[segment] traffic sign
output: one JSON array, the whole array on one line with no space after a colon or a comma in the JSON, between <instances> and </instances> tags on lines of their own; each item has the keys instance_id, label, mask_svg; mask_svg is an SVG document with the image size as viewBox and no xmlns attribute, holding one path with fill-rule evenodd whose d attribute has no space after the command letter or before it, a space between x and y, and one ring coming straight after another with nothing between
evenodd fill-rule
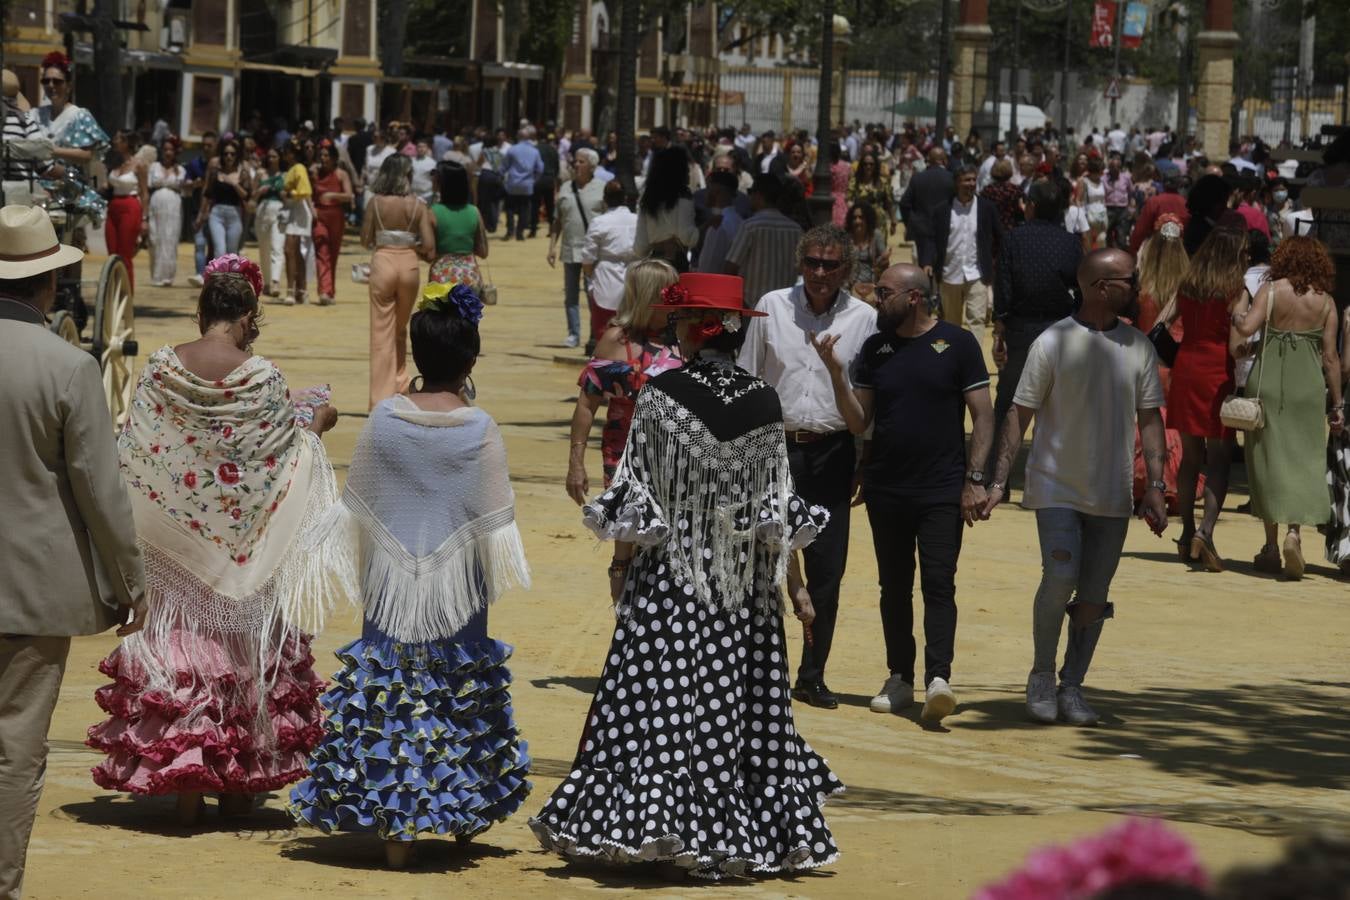
<instances>
[{"instance_id":1,"label":"traffic sign","mask_svg":"<svg viewBox=\"0 0 1350 900\"><path fill-rule=\"evenodd\" d=\"M1119 100L1121 97L1121 88L1119 78L1115 77L1111 77L1104 92L1104 98L1110 100Z\"/></svg>"}]
</instances>

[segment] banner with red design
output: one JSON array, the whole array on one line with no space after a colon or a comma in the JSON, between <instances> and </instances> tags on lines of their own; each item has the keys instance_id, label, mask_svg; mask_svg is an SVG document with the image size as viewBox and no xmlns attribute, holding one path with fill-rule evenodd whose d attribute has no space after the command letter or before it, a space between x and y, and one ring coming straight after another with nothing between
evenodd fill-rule
<instances>
[{"instance_id":1,"label":"banner with red design","mask_svg":"<svg viewBox=\"0 0 1350 900\"><path fill-rule=\"evenodd\" d=\"M1112 48L1114 43L1117 3L1113 0L1098 0L1094 3L1089 38L1089 48Z\"/></svg>"}]
</instances>

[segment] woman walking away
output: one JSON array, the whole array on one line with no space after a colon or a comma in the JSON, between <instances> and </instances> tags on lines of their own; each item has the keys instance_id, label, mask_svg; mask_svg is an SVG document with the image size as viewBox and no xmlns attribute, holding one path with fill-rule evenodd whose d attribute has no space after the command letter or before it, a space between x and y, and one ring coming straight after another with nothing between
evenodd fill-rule
<instances>
[{"instance_id":1,"label":"woman walking away","mask_svg":"<svg viewBox=\"0 0 1350 900\"><path fill-rule=\"evenodd\" d=\"M674 146L655 152L638 206L638 216L633 251L637 259L650 256L668 261L679 272L689 271L689 250L698 240L698 229L695 223L695 207L689 187L688 155L682 147Z\"/></svg>"},{"instance_id":2,"label":"woman walking away","mask_svg":"<svg viewBox=\"0 0 1350 900\"><path fill-rule=\"evenodd\" d=\"M176 274L178 246L181 239L183 203L182 190L186 177L184 168L178 163L177 158L181 143L177 137L170 135L162 144L159 160L149 166L148 187L152 192L149 205L149 241L151 248L151 282L153 286L166 287L171 286Z\"/></svg>"},{"instance_id":3,"label":"woman walking away","mask_svg":"<svg viewBox=\"0 0 1350 900\"><path fill-rule=\"evenodd\" d=\"M420 259L433 259L436 247L432 219L425 206L411 194L411 160L397 152L386 159L372 185L363 223L362 245L373 249L369 285L370 307L370 377L369 406L373 410L380 401L407 391L409 384L407 365L408 324L420 283Z\"/></svg>"},{"instance_id":4,"label":"woman walking away","mask_svg":"<svg viewBox=\"0 0 1350 900\"><path fill-rule=\"evenodd\" d=\"M307 168L300 160L302 147L293 139L287 142L283 150L283 164L286 169L282 192L286 218L284 251L287 288L283 303L287 305L303 304L306 299L307 271L303 243L311 234L313 221L312 188Z\"/></svg>"},{"instance_id":5,"label":"woman walking away","mask_svg":"<svg viewBox=\"0 0 1350 900\"><path fill-rule=\"evenodd\" d=\"M254 200L256 204L254 231L258 244L259 259L266 296L273 299L279 296L278 281L285 277L285 225L282 220L285 204L282 198L285 182L285 175L281 170L281 153L273 148L266 151L263 166L254 182Z\"/></svg>"},{"instance_id":6,"label":"woman walking away","mask_svg":"<svg viewBox=\"0 0 1350 900\"><path fill-rule=\"evenodd\" d=\"M305 757L320 737L318 694L322 687L312 670L309 635L319 630L336 586L329 577L341 561L325 549L304 547L300 530L321 521L337 501L335 480L318 435L337 422L332 407L318 406L307 429L298 424L285 379L272 363L250 351L258 334L261 275L255 264L234 255L210 262L198 304L200 339L154 352L137 387L128 421L119 439L120 464L132 498L135 526L145 561L150 612L145 630L126 639L99 667L114 682L97 690L95 698L110 719L89 729L89 745L108 755L93 771L94 780L103 788L151 795L177 794L180 821L192 825L200 819L203 793L218 793L223 814L249 812L253 794L273 790L303 778Z\"/></svg>"},{"instance_id":7,"label":"woman walking away","mask_svg":"<svg viewBox=\"0 0 1350 900\"><path fill-rule=\"evenodd\" d=\"M1234 392L1234 364L1228 340L1233 311L1245 294L1247 234L1240 228L1214 228L1194 256L1176 294L1176 309L1183 325L1183 338L1172 369L1167 397L1167 424L1181 433L1183 455L1177 475L1178 510L1183 526L1177 549L1182 561L1198 560L1209 572L1224 570L1213 540L1213 529L1226 497L1234 438L1233 431L1222 424L1219 413L1224 400ZM1197 528L1194 513L1198 476L1203 465L1205 474L1204 513Z\"/></svg>"},{"instance_id":8,"label":"woman walking away","mask_svg":"<svg viewBox=\"0 0 1350 900\"><path fill-rule=\"evenodd\" d=\"M354 198L353 187L345 171L338 167L337 147L325 139L319 147L319 162L313 182L315 212L313 238L316 254L316 269L320 306L333 305L335 296L335 272L346 224L345 217L346 209Z\"/></svg>"},{"instance_id":9,"label":"woman walking away","mask_svg":"<svg viewBox=\"0 0 1350 900\"><path fill-rule=\"evenodd\" d=\"M1339 567L1342 575L1350 576L1350 432L1343 427L1338 430L1333 429L1328 439L1327 460L1332 499L1331 517L1326 533L1326 559ZM1340 333L1340 351L1342 397L1345 397L1345 387L1350 381L1350 311L1348 307L1342 315Z\"/></svg>"},{"instance_id":10,"label":"woman walking away","mask_svg":"<svg viewBox=\"0 0 1350 900\"><path fill-rule=\"evenodd\" d=\"M411 320L412 352L423 382L415 391L379 402L358 440L342 501L326 525L325 542L340 546L352 579L357 559L364 620L361 637L336 651L342 667L322 701L326 715L325 735L310 759L310 777L293 789L291 810L296 819L324 830L368 832L384 840L390 867L406 865L418 835L452 835L465 842L516 812L530 790L525 742L519 739L510 701L509 646L487 636L487 609L509 586L529 584L502 438L491 417L460 398L478 353L481 302L467 285L430 284Z\"/></svg>"},{"instance_id":11,"label":"woman walking away","mask_svg":"<svg viewBox=\"0 0 1350 900\"><path fill-rule=\"evenodd\" d=\"M114 137L111 148L105 156L112 199L109 203L105 223L105 240L109 253L120 256L125 260L130 285L134 293L135 280L133 259L138 251L149 210L147 170L135 155L135 136L129 132L119 131Z\"/></svg>"},{"instance_id":12,"label":"woman walking away","mask_svg":"<svg viewBox=\"0 0 1350 900\"><path fill-rule=\"evenodd\" d=\"M250 179L242 164L240 145L232 139L220 142L217 158L211 160L207 170L202 209L198 215L196 226L208 225L211 240L212 252L217 256L237 253L243 242L243 206L251 191Z\"/></svg>"},{"instance_id":13,"label":"woman walking away","mask_svg":"<svg viewBox=\"0 0 1350 900\"><path fill-rule=\"evenodd\" d=\"M433 283L465 284L477 291L481 289L482 280L477 261L477 257L486 258L490 252L487 235L478 209L472 205L468 172L463 165L453 162L445 162L438 165L439 201L429 208L434 224L437 257L430 267L429 281Z\"/></svg>"},{"instance_id":14,"label":"woman walking away","mask_svg":"<svg viewBox=\"0 0 1350 900\"><path fill-rule=\"evenodd\" d=\"M876 219L875 207L866 203L856 203L848 210L848 232L857 252L857 263L852 276L845 281L851 293L870 303L875 303L873 295L876 281L889 265L890 256L884 227L880 227Z\"/></svg>"},{"instance_id":15,"label":"woman walking away","mask_svg":"<svg viewBox=\"0 0 1350 900\"><path fill-rule=\"evenodd\" d=\"M1265 543L1253 561L1259 571L1282 572L1291 579L1301 579L1305 568L1300 525L1324 525L1332 515L1324 456L1318 449L1325 445L1327 425L1336 436L1344 429L1341 362L1336 346L1337 314L1332 292L1336 269L1324 245L1309 236L1285 238L1273 254L1266 282L1247 308L1234 317L1230 346L1236 348L1259 329L1265 331L1248 384L1247 395L1261 399L1265 426L1248 433L1246 452L1252 487L1252 510L1265 525ZM1289 525L1281 544L1277 544L1278 524Z\"/></svg>"},{"instance_id":16,"label":"woman walking away","mask_svg":"<svg viewBox=\"0 0 1350 900\"><path fill-rule=\"evenodd\" d=\"M771 387L735 366L735 353L744 337L744 316L765 315L743 307L741 278L693 272L665 290L660 306L674 321L686 366L651 378L638 396L626 450L608 490L585 507L583 520L599 537L635 544L634 555L618 544L610 573L622 583L616 605L618 623L572 770L530 824L543 847L566 856L618 864L670 862L705 878L791 871L830 864L838 852L821 810L824 799L844 788L794 728L780 594L792 549L810 544L829 516L792 493L779 398ZM807 600L798 611L804 622L814 618Z\"/></svg>"}]
</instances>

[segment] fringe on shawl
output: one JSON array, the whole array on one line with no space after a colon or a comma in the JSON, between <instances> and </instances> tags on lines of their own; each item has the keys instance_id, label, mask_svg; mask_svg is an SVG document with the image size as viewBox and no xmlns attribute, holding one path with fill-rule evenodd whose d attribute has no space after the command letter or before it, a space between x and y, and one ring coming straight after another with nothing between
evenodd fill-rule
<instances>
[{"instance_id":1,"label":"fringe on shawl","mask_svg":"<svg viewBox=\"0 0 1350 900\"><path fill-rule=\"evenodd\" d=\"M232 696L233 702L257 704L256 729L265 736L272 732L266 703L277 680L281 647L301 634L318 634L339 595L354 596L354 582L344 576L352 569L344 548L338 545L312 546L304 537L340 504L334 474L318 436L302 432L314 453L308 497L300 528L271 577L257 590L243 597L231 597L214 591L172 557L144 541L139 543L145 561L149 617L143 630L126 638L120 648L130 662L144 670L148 689L173 694L185 673L199 687L217 676L200 663L209 657L208 643L221 646L231 659L252 667L257 679L240 677L233 687L217 685L217 693L240 689L250 682L256 685L256 697ZM186 717L189 722L204 712L211 701L209 692L193 691L206 699Z\"/></svg>"},{"instance_id":2,"label":"fringe on shawl","mask_svg":"<svg viewBox=\"0 0 1350 900\"><path fill-rule=\"evenodd\" d=\"M661 536L660 548L678 583L692 584L697 599L710 609L738 610L750 599L763 612L783 608L780 586L787 576L788 548L796 546L787 515L793 492L781 421L762 426L730 441L718 441L694 413L663 392L649 386L640 394L627 445L612 483L642 486L634 498L652 504L652 515L668 524L686 518L690 524L687 534L673 527ZM723 495L730 483L740 487L740 500L730 501Z\"/></svg>"},{"instance_id":3,"label":"fringe on shawl","mask_svg":"<svg viewBox=\"0 0 1350 900\"><path fill-rule=\"evenodd\" d=\"M474 615L497 600L509 587L530 587L530 575L512 505L470 521L455 531L431 555L414 557L385 527L349 487L311 538L319 546L347 548L337 555L347 561L348 569L341 578L361 584L350 596L362 598L366 618L384 633L401 642L419 643L448 638L460 630Z\"/></svg>"}]
</instances>

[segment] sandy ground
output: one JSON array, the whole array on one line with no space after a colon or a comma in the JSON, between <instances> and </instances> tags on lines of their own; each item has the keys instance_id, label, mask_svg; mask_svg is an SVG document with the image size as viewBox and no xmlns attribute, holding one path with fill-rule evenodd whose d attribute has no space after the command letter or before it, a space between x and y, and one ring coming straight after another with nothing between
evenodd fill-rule
<instances>
[{"instance_id":1,"label":"sandy ground","mask_svg":"<svg viewBox=\"0 0 1350 900\"><path fill-rule=\"evenodd\" d=\"M885 678L873 552L865 514L854 514L850 564L828 680L844 702L836 712L797 707L798 727L849 787L826 811L843 856L819 873L728 885L666 884L643 874L576 868L538 849L526 823L568 769L613 626L604 573L609 553L586 533L562 487L579 352L562 349L561 271L547 268L543 237L524 243L493 241L491 259L502 302L483 321L484 354L475 373L480 403L498 420L505 436L535 588L507 596L493 611L492 633L513 644L517 717L535 758L534 793L522 812L464 850L447 841L425 840L416 869L389 873L376 839L294 830L277 794L245 824L222 824L212 810L204 827L192 833L173 824L172 800L132 798L100 790L87 774L99 757L82 745L87 727L96 721L97 661L116 646L110 635L76 639L54 723L48 776L29 856L28 897L440 897L453 890L495 897L574 896L639 891L649 895L961 898L1015 866L1031 848L1101 829L1134 812L1165 817L1194 842L1213 869L1275 856L1282 838L1320 824L1350 828L1350 764L1347 588L1320 559L1317 535L1308 534L1309 577L1297 585L1254 574L1249 560L1262 541L1258 522L1231 511L1245 497L1241 475L1215 538L1233 565L1223 575L1184 571L1174 560L1170 545L1134 524L1114 587L1117 615L1103 636L1087 692L1104 721L1093 730L1031 725L1023 716L1022 691L1030 660L1030 608L1039 568L1032 514L1008 506L967 535L957 587L961 613L954 684L961 706L940 728L921 728L916 713L887 717L870 712L866 702ZM345 278L357 249L348 243L336 307L268 308L258 350L280 364L294 388L330 381L343 418L326 440L335 465L344 468L366 412L368 327L366 289ZM139 256L138 334L145 351L193 337L191 290L150 288L145 253ZM333 671L332 650L359 632L359 616L347 609L315 643L321 672ZM593 485L600 484L598 448L589 453Z\"/></svg>"}]
</instances>

